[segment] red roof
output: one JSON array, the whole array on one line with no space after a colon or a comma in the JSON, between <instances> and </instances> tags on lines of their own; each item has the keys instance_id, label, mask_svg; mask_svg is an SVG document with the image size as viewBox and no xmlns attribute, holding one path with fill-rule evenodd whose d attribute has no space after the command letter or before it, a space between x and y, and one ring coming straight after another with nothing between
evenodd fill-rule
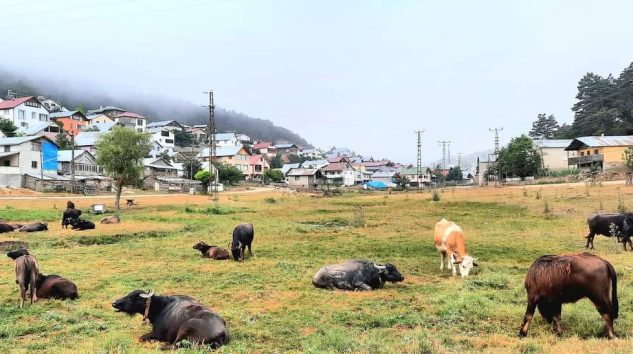
<instances>
[{"instance_id":1,"label":"red roof","mask_svg":"<svg viewBox=\"0 0 633 354\"><path fill-rule=\"evenodd\" d=\"M327 166L322 169L324 171L342 171L348 167L350 165L346 162L333 162L335 163L331 163Z\"/></svg>"},{"instance_id":2,"label":"red roof","mask_svg":"<svg viewBox=\"0 0 633 354\"><path fill-rule=\"evenodd\" d=\"M250 165L263 164L263 159L262 155L251 155L249 159L249 163Z\"/></svg>"},{"instance_id":3,"label":"red roof","mask_svg":"<svg viewBox=\"0 0 633 354\"><path fill-rule=\"evenodd\" d=\"M35 97L31 96L28 96L30 97L23 97L5 101L0 102L0 109L7 109L14 108L20 105L33 98Z\"/></svg>"},{"instance_id":4,"label":"red roof","mask_svg":"<svg viewBox=\"0 0 633 354\"><path fill-rule=\"evenodd\" d=\"M252 149L258 149L267 148L272 146L272 142L261 142L252 146Z\"/></svg>"},{"instance_id":5,"label":"red roof","mask_svg":"<svg viewBox=\"0 0 633 354\"><path fill-rule=\"evenodd\" d=\"M335 157L331 157L327 159L328 162L333 163L343 162L350 161L350 160L348 157L344 156L339 156Z\"/></svg>"},{"instance_id":6,"label":"red roof","mask_svg":"<svg viewBox=\"0 0 633 354\"><path fill-rule=\"evenodd\" d=\"M115 118L120 117L127 117L141 119L145 119L145 117L139 114L132 112L125 112L120 114L116 116L115 117Z\"/></svg>"}]
</instances>

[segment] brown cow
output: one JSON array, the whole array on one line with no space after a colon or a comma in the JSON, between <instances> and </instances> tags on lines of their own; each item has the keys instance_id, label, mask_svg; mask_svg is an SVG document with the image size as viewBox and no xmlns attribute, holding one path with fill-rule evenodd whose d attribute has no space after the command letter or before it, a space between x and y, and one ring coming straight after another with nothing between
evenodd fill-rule
<instances>
[{"instance_id":1,"label":"brown cow","mask_svg":"<svg viewBox=\"0 0 633 354\"><path fill-rule=\"evenodd\" d=\"M101 224L116 224L120 222L120 218L117 214L113 214L112 216L102 218L100 221Z\"/></svg>"},{"instance_id":2,"label":"brown cow","mask_svg":"<svg viewBox=\"0 0 633 354\"><path fill-rule=\"evenodd\" d=\"M476 259L468 255L465 243L463 230L456 223L443 219L435 224L434 242L437 249L440 253L441 260L440 265L440 270L444 269L444 259L446 258L448 268L452 270L453 276L456 276L456 265L459 265L460 273L462 277L468 276L470 271L474 266L478 266Z\"/></svg>"},{"instance_id":3,"label":"brown cow","mask_svg":"<svg viewBox=\"0 0 633 354\"><path fill-rule=\"evenodd\" d=\"M528 301L526 313L518 336L522 337L527 335L529 325L536 307L547 322L552 324L553 329L557 335L562 334L561 322L561 309L563 303L572 303L586 297L592 301L601 315L606 325L607 335L609 339L615 338L613 322L618 316L617 279L616 272L611 264L598 256L586 252L577 254L549 255L538 258L530 267L526 276L525 285L528 296Z\"/></svg>"},{"instance_id":4,"label":"brown cow","mask_svg":"<svg viewBox=\"0 0 633 354\"><path fill-rule=\"evenodd\" d=\"M202 257L209 258L216 260L225 260L230 258L230 255L227 249L212 245L209 245L201 241L192 247L202 253Z\"/></svg>"},{"instance_id":5,"label":"brown cow","mask_svg":"<svg viewBox=\"0 0 633 354\"><path fill-rule=\"evenodd\" d=\"M48 275L39 274L37 281L37 298L54 299L77 299L79 296L76 285L67 279L57 275Z\"/></svg>"},{"instance_id":6,"label":"brown cow","mask_svg":"<svg viewBox=\"0 0 633 354\"><path fill-rule=\"evenodd\" d=\"M40 274L37 262L34 256L30 255L26 249L19 249L19 250L8 252L7 256L15 260L15 266L16 282L20 288L20 295L21 297L20 308L23 307L26 296L26 291L30 289L30 303L32 304L37 301L37 289L36 284L39 274Z\"/></svg>"}]
</instances>

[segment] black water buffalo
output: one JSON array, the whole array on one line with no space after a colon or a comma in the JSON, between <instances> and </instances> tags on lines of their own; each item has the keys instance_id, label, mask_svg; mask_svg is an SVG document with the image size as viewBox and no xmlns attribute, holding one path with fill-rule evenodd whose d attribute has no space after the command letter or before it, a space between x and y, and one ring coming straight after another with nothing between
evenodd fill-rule
<instances>
[{"instance_id":1,"label":"black water buffalo","mask_svg":"<svg viewBox=\"0 0 633 354\"><path fill-rule=\"evenodd\" d=\"M251 256L252 255L251 246L254 236L254 229L252 224L248 223L243 223L236 226L233 232L232 241L229 245L233 257L235 261L244 260L244 253L247 246L248 250Z\"/></svg>"},{"instance_id":2,"label":"black water buffalo","mask_svg":"<svg viewBox=\"0 0 633 354\"><path fill-rule=\"evenodd\" d=\"M21 232L33 232L44 231L48 230L47 223L42 223L39 222L35 223L24 225L17 231Z\"/></svg>"},{"instance_id":3,"label":"black water buffalo","mask_svg":"<svg viewBox=\"0 0 633 354\"><path fill-rule=\"evenodd\" d=\"M37 301L37 284L36 286L37 279L40 273L37 262L34 256L30 255L26 249L20 249L6 253L7 256L15 260L15 264L16 284L18 284L20 289L20 296L21 300L20 304L20 308L23 307L26 297L26 291L30 290L30 303L32 304Z\"/></svg>"},{"instance_id":4,"label":"black water buffalo","mask_svg":"<svg viewBox=\"0 0 633 354\"><path fill-rule=\"evenodd\" d=\"M626 245L629 244L632 251L633 251L633 244L630 239L633 234L633 213L627 213L617 214L592 214L587 219L587 223L589 227L589 233L587 237L587 241L586 248L594 249L593 240L596 234L609 237L614 236L618 237L618 242L623 242L624 249L626 252ZM616 231L615 235L611 233Z\"/></svg>"},{"instance_id":5,"label":"black water buffalo","mask_svg":"<svg viewBox=\"0 0 633 354\"><path fill-rule=\"evenodd\" d=\"M67 201L67 209L75 209L75 205L72 201L68 200L70 201Z\"/></svg>"},{"instance_id":6,"label":"black water buffalo","mask_svg":"<svg viewBox=\"0 0 633 354\"><path fill-rule=\"evenodd\" d=\"M174 346L183 340L202 345L206 344L216 348L229 342L229 336L226 326L226 322L219 316L189 296L180 295L172 296L155 296L153 290L147 293L141 290L134 290L124 297L113 302L112 306L118 312L124 312L130 315L143 314L145 319L152 323L152 331L140 337L141 341L157 340L169 343Z\"/></svg>"},{"instance_id":7,"label":"black water buffalo","mask_svg":"<svg viewBox=\"0 0 633 354\"><path fill-rule=\"evenodd\" d=\"M9 224L4 223L0 223L0 233L13 232L14 230L13 226Z\"/></svg>"},{"instance_id":8,"label":"black water buffalo","mask_svg":"<svg viewBox=\"0 0 633 354\"><path fill-rule=\"evenodd\" d=\"M37 298L66 299L76 299L79 297L77 288L75 284L67 279L57 275L48 275L39 274L36 285L37 287Z\"/></svg>"},{"instance_id":9,"label":"black water buffalo","mask_svg":"<svg viewBox=\"0 0 633 354\"><path fill-rule=\"evenodd\" d=\"M518 335L522 337L527 335L529 325L536 307L547 322L552 324L553 329L558 335L562 334L561 322L561 309L563 303L572 303L586 297L591 300L602 317L605 323L608 338L614 338L613 322L618 316L617 279L616 273L613 267L609 262L589 253L577 253L579 254L553 255L548 255L538 258L530 267L525 279L525 285L528 297L527 309Z\"/></svg>"},{"instance_id":10,"label":"black water buffalo","mask_svg":"<svg viewBox=\"0 0 633 354\"><path fill-rule=\"evenodd\" d=\"M209 258L217 260L225 260L230 258L228 250L214 245L209 245L201 241L192 247L202 253L202 257Z\"/></svg>"},{"instance_id":11,"label":"black water buffalo","mask_svg":"<svg viewBox=\"0 0 633 354\"><path fill-rule=\"evenodd\" d=\"M393 264L388 263L384 265L377 264L371 261L363 260L350 260L342 263L323 267L315 274L312 280L314 286L319 288L349 290L371 290L383 287L386 281L395 283L405 280L402 275Z\"/></svg>"},{"instance_id":12,"label":"black water buffalo","mask_svg":"<svg viewBox=\"0 0 633 354\"><path fill-rule=\"evenodd\" d=\"M73 230L77 231L91 229L95 229L95 225L93 222L81 219L73 219L71 222L71 226Z\"/></svg>"},{"instance_id":13,"label":"black water buffalo","mask_svg":"<svg viewBox=\"0 0 633 354\"><path fill-rule=\"evenodd\" d=\"M62 220L61 224L63 228L67 228L68 226L72 224L72 221L78 219L82 213L81 210L76 209L72 208L68 208L70 209L66 209L63 213Z\"/></svg>"}]
</instances>

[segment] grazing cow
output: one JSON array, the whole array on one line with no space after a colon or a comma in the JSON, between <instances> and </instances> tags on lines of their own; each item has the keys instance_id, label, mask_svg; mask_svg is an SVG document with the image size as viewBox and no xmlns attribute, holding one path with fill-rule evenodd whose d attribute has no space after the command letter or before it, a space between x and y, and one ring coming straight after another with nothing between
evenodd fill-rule
<instances>
[{"instance_id":1,"label":"grazing cow","mask_svg":"<svg viewBox=\"0 0 633 354\"><path fill-rule=\"evenodd\" d=\"M69 280L58 275L47 275L39 274L36 285L37 287L37 298L66 299L76 299L79 297L77 288L75 284Z\"/></svg>"},{"instance_id":2,"label":"grazing cow","mask_svg":"<svg viewBox=\"0 0 633 354\"><path fill-rule=\"evenodd\" d=\"M4 223L0 223L0 233L13 232L14 230L13 226L9 224Z\"/></svg>"},{"instance_id":3,"label":"grazing cow","mask_svg":"<svg viewBox=\"0 0 633 354\"><path fill-rule=\"evenodd\" d=\"M388 263L384 265L377 264L371 261L363 260L350 260L342 263L323 267L313 276L312 282L315 287L329 289L352 290L371 290L383 287L386 281L395 283L403 281L404 277L402 275L393 264Z\"/></svg>"},{"instance_id":4,"label":"grazing cow","mask_svg":"<svg viewBox=\"0 0 633 354\"><path fill-rule=\"evenodd\" d=\"M232 241L229 245L233 257L235 261L244 260L244 253L247 246L248 248L249 254L252 255L251 246L254 236L254 229L252 224L248 223L243 223L236 226L233 232L233 236Z\"/></svg>"},{"instance_id":5,"label":"grazing cow","mask_svg":"<svg viewBox=\"0 0 633 354\"><path fill-rule=\"evenodd\" d=\"M553 329L558 335L562 334L561 322L561 309L563 303L572 303L586 297L591 300L604 320L608 338L614 338L613 322L618 316L617 279L616 273L611 263L587 252L583 253L559 255L548 255L538 258L530 267L525 279L525 285L528 297L527 309L519 334L522 337L527 335L529 325L536 307L547 322L552 323Z\"/></svg>"},{"instance_id":6,"label":"grazing cow","mask_svg":"<svg viewBox=\"0 0 633 354\"><path fill-rule=\"evenodd\" d=\"M71 226L73 230L77 231L91 229L95 229L95 225L93 222L81 219L73 219L71 222Z\"/></svg>"},{"instance_id":7,"label":"grazing cow","mask_svg":"<svg viewBox=\"0 0 633 354\"><path fill-rule=\"evenodd\" d=\"M70 226L72 222L72 221L78 219L82 213L81 210L75 209L66 209L63 213L62 219L62 223L61 224L63 228L67 228L69 224Z\"/></svg>"},{"instance_id":8,"label":"grazing cow","mask_svg":"<svg viewBox=\"0 0 633 354\"><path fill-rule=\"evenodd\" d=\"M24 225L17 231L21 232L31 232L44 231L48 230L47 223L42 223L39 222L35 223Z\"/></svg>"},{"instance_id":9,"label":"grazing cow","mask_svg":"<svg viewBox=\"0 0 633 354\"><path fill-rule=\"evenodd\" d=\"M101 224L116 224L120 222L120 218L117 214L113 214L112 216L102 218L100 221Z\"/></svg>"},{"instance_id":10,"label":"grazing cow","mask_svg":"<svg viewBox=\"0 0 633 354\"><path fill-rule=\"evenodd\" d=\"M209 258L217 260L226 260L230 259L230 256L228 250L217 246L209 245L201 241L192 247L202 253L202 257Z\"/></svg>"},{"instance_id":11,"label":"grazing cow","mask_svg":"<svg viewBox=\"0 0 633 354\"><path fill-rule=\"evenodd\" d=\"M20 298L21 296L20 308L23 307L26 297L26 291L30 290L30 303L32 304L37 301L37 287L36 283L39 275L39 268L36 260L34 256L30 255L26 249L21 249L9 252L8 251L7 256L15 260L15 264L16 284L18 284L20 289Z\"/></svg>"},{"instance_id":12,"label":"grazing cow","mask_svg":"<svg viewBox=\"0 0 633 354\"><path fill-rule=\"evenodd\" d=\"M444 270L444 260L446 257L447 267L452 270L453 276L456 276L456 265L459 264L460 273L462 277L468 276L473 266L478 266L476 259L468 255L465 243L463 230L455 223L442 218L435 226L434 242L437 249L440 253L441 260L440 263L440 270Z\"/></svg>"},{"instance_id":13,"label":"grazing cow","mask_svg":"<svg viewBox=\"0 0 633 354\"><path fill-rule=\"evenodd\" d=\"M130 315L144 314L144 322L148 320L152 325L152 331L140 337L141 341L157 340L170 343L173 347L183 340L202 345L209 345L216 348L229 342L229 336L226 326L226 322L219 316L189 296L180 295L172 296L160 296L154 295L154 291L147 293L141 290L134 290L124 297L113 302L112 306L118 312L124 312Z\"/></svg>"},{"instance_id":14,"label":"grazing cow","mask_svg":"<svg viewBox=\"0 0 633 354\"><path fill-rule=\"evenodd\" d=\"M592 214L587 219L587 223L589 227L589 233L587 236L587 241L586 248L594 249L593 240L596 234L609 237L616 236L619 242L623 242L624 249L626 252L626 245L629 244L632 251L633 251L633 244L630 238L633 234L633 213L627 213L615 214ZM616 233L615 236L612 232Z\"/></svg>"}]
</instances>

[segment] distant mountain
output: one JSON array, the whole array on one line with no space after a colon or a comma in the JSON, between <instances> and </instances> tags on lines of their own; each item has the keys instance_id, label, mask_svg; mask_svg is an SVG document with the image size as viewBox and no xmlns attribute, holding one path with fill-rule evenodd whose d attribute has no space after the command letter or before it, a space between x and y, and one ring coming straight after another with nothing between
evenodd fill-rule
<instances>
[{"instance_id":1,"label":"distant mountain","mask_svg":"<svg viewBox=\"0 0 633 354\"><path fill-rule=\"evenodd\" d=\"M45 96L61 102L64 106L71 110L81 103L86 109L98 108L99 106L112 105L142 114L147 117L149 121L174 120L190 125L208 123L208 112L195 104L171 98L146 96L139 94L132 97L126 94L121 97L113 97L102 92L91 92L73 85L67 86L62 82L39 82L35 80L27 80L0 72L0 97L5 97L9 89L17 91L19 95ZM217 131L236 131L247 135L256 140L271 141L275 143L292 143L304 146L311 146L304 138L288 129L274 125L270 120L251 117L245 114L216 107L215 111Z\"/></svg>"}]
</instances>

